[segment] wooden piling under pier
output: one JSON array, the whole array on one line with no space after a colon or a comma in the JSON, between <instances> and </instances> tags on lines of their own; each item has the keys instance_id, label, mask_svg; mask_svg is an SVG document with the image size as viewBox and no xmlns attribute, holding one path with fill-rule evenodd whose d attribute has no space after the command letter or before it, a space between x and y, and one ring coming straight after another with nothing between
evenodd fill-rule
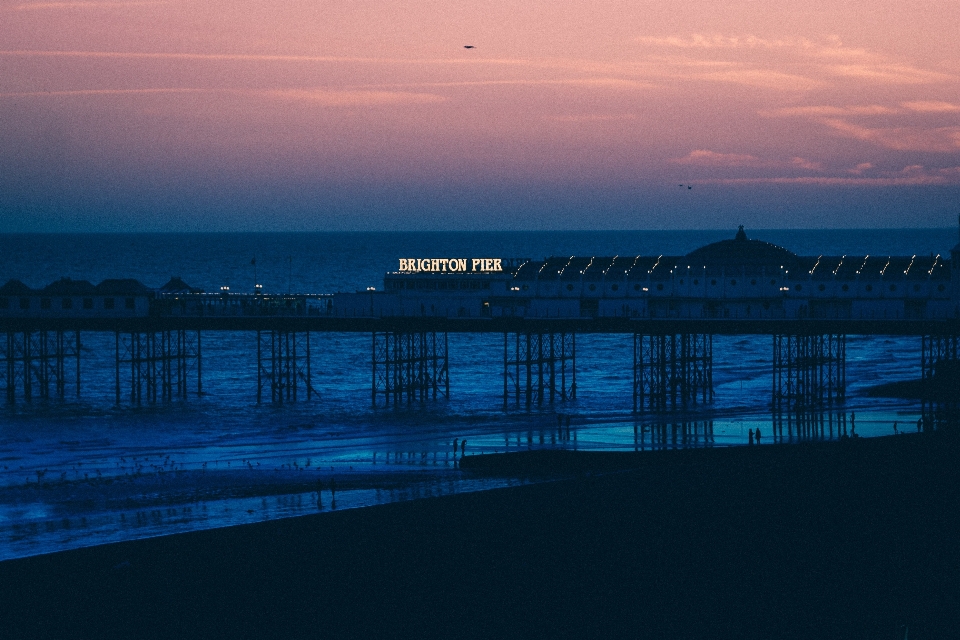
<instances>
[{"instance_id":1,"label":"wooden piling under pier","mask_svg":"<svg viewBox=\"0 0 960 640\"><path fill-rule=\"evenodd\" d=\"M571 401L577 397L577 335L624 334L633 336L633 410L638 414L713 400L713 339L715 335L773 336L771 404L777 411L797 411L843 403L846 395L846 336L864 335L917 336L924 395L954 393L959 375L960 324L955 321L900 320L880 321L830 320L661 320L617 318L568 319L392 317L366 318L241 316L237 317L47 318L0 318L0 388L5 390L7 403L33 398L35 386L43 398L51 388L62 399L70 376L80 397L80 332L114 333L116 403L127 397L135 404L191 396L195 376L197 396L202 394L202 331L250 332L256 335L257 370L256 399L261 402L269 386L272 402L297 401L301 387L307 400L324 390L313 379L310 333L367 332L373 337L371 357L371 404L450 397L447 338L449 333L503 333L504 341L502 377L504 407ZM68 375L67 359L75 361L75 375ZM588 351L589 341L580 343Z\"/></svg>"}]
</instances>

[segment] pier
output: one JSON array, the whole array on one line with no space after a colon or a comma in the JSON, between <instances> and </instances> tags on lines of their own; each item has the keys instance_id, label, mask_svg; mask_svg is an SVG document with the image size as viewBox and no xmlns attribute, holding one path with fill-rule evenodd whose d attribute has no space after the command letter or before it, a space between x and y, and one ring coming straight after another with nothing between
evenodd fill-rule
<instances>
[{"instance_id":1,"label":"pier","mask_svg":"<svg viewBox=\"0 0 960 640\"><path fill-rule=\"evenodd\" d=\"M203 334L210 332L246 332L257 355L256 401L290 402L320 398L329 383L310 336L340 332L370 334L370 400L375 407L451 398L448 337L452 333L502 334L503 351L487 354L492 375L501 375L503 408L561 404L591 390L577 387L577 356L590 342L577 338L601 333L629 336L622 361L609 362L610 369L633 379L632 406L636 413L665 411L712 402L714 335L760 336L770 340L770 407L775 411L793 412L842 404L846 395L846 341L849 336L915 336L922 383L929 390L957 390L960 370L960 244L947 260L941 256L797 256L786 249L748 238L742 227L733 238L708 245L683 256L548 258L544 260L477 258L399 259L400 270L384 275L383 290L308 295L229 292L205 293L176 278L153 290L134 280L108 280L99 284L63 279L37 291L13 280L0 287L0 384L9 402L82 393L82 335L92 332L113 334L115 402L159 402L203 392L203 370L219 363L203 360Z\"/></svg>"}]
</instances>

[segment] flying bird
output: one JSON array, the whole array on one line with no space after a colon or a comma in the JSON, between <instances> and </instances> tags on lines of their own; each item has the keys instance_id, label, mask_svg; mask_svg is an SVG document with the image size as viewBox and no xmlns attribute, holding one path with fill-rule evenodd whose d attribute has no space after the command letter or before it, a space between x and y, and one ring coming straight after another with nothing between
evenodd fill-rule
<instances>
[{"instance_id":1,"label":"flying bird","mask_svg":"<svg viewBox=\"0 0 960 640\"><path fill-rule=\"evenodd\" d=\"M464 48L467 49L472 49L476 47L473 45L464 45Z\"/></svg>"}]
</instances>

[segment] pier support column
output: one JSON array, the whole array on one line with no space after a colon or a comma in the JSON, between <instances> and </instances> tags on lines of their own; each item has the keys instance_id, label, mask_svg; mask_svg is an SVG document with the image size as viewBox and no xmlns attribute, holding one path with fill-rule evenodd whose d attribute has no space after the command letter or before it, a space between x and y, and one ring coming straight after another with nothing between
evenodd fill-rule
<instances>
[{"instance_id":1,"label":"pier support column","mask_svg":"<svg viewBox=\"0 0 960 640\"><path fill-rule=\"evenodd\" d=\"M257 331L257 403L262 401L264 386L270 386L272 402L297 401L298 391L302 385L309 401L316 392L312 385L310 331Z\"/></svg>"},{"instance_id":2,"label":"pier support column","mask_svg":"<svg viewBox=\"0 0 960 640\"><path fill-rule=\"evenodd\" d=\"M533 404L542 405L545 401L551 404L556 401L577 400L577 336L573 333L515 333L512 338L506 332L503 336L503 407L507 407L510 401L511 391L515 402L519 407L521 400L528 406Z\"/></svg>"},{"instance_id":3,"label":"pier support column","mask_svg":"<svg viewBox=\"0 0 960 640\"><path fill-rule=\"evenodd\" d=\"M960 362L959 356L960 336L954 335L922 335L921 362L922 379L925 386L934 386L938 380L945 380L949 377L955 376L954 370Z\"/></svg>"},{"instance_id":4,"label":"pier support column","mask_svg":"<svg viewBox=\"0 0 960 640\"><path fill-rule=\"evenodd\" d=\"M191 369L195 370L198 394L201 388L200 369L200 334L180 329L174 331L115 333L115 380L116 402L120 401L122 394L122 370L129 364L130 400L135 403L155 402L159 399L187 398L188 392L188 379Z\"/></svg>"},{"instance_id":5,"label":"pier support column","mask_svg":"<svg viewBox=\"0 0 960 640\"><path fill-rule=\"evenodd\" d=\"M950 426L955 428L960 420L957 415L960 393L960 336L947 334L922 336L921 353L922 405L922 430L932 430Z\"/></svg>"},{"instance_id":6,"label":"pier support column","mask_svg":"<svg viewBox=\"0 0 960 640\"><path fill-rule=\"evenodd\" d=\"M6 332L3 336L3 340L0 344L2 348L2 369L0 369L0 375L4 376L0 381L5 391L6 399L8 403L14 402L16 389L16 376L17 372L16 365L17 360L16 355L15 343L17 334L13 332Z\"/></svg>"},{"instance_id":7,"label":"pier support column","mask_svg":"<svg viewBox=\"0 0 960 640\"><path fill-rule=\"evenodd\" d=\"M78 397L80 392L80 331L25 331L21 332L7 332L0 344L0 385L5 389L8 402L15 401L18 386L22 389L23 399L30 401L35 395L43 398L50 397L52 388L54 396L64 399L68 378L68 361L75 360L75 384Z\"/></svg>"},{"instance_id":8,"label":"pier support column","mask_svg":"<svg viewBox=\"0 0 960 640\"><path fill-rule=\"evenodd\" d=\"M417 400L423 401L431 397L435 399L440 395L449 398L448 353L448 337L446 332L375 332L372 336L372 403L375 408L380 397L384 405L399 404L405 399L408 403Z\"/></svg>"},{"instance_id":9,"label":"pier support column","mask_svg":"<svg viewBox=\"0 0 960 640\"><path fill-rule=\"evenodd\" d=\"M829 334L811 335L773 335L773 367L772 404L774 411L793 410L811 407L820 407L843 401L845 397L845 335Z\"/></svg>"},{"instance_id":10,"label":"pier support column","mask_svg":"<svg viewBox=\"0 0 960 640\"><path fill-rule=\"evenodd\" d=\"M634 334L634 412L650 410L658 411L699 402L710 402L714 397L712 374L712 334L686 334L652 335Z\"/></svg>"}]
</instances>

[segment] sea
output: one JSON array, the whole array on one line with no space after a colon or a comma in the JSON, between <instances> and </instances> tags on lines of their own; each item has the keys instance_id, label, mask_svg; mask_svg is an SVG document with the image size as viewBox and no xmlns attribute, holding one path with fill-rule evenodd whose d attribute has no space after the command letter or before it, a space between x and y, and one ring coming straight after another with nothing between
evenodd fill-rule
<instances>
[{"instance_id":1,"label":"sea","mask_svg":"<svg viewBox=\"0 0 960 640\"><path fill-rule=\"evenodd\" d=\"M576 400L529 406L503 403L503 335L449 334L449 397L385 407L371 404L371 335L358 333L311 333L313 398L281 403L257 402L256 333L204 332L202 393L171 401L115 401L114 334L81 333L81 392L68 376L65 398L17 398L0 406L0 561L81 547L521 484L532 480L478 478L458 469L462 455L544 449L653 451L661 448L749 446L749 431L761 430L761 445L838 438L854 426L860 437L882 436L913 429L922 409L917 401L867 396L870 387L920 377L920 338L847 336L846 402L794 423L770 413L772 339L768 336L713 337L714 401L658 414L632 413L632 336L577 335ZM175 276L204 291L252 292L256 283L266 292L320 294L382 289L384 272L396 269L400 257L482 256L538 259L550 256L683 255L708 243L733 237L737 229L697 231L643 231L252 233L0 234L0 284L15 278L36 289L64 277L96 283L108 278L133 278L157 288ZM956 229L747 230L748 236L785 247L801 255L948 255L957 240Z\"/></svg>"}]
</instances>

